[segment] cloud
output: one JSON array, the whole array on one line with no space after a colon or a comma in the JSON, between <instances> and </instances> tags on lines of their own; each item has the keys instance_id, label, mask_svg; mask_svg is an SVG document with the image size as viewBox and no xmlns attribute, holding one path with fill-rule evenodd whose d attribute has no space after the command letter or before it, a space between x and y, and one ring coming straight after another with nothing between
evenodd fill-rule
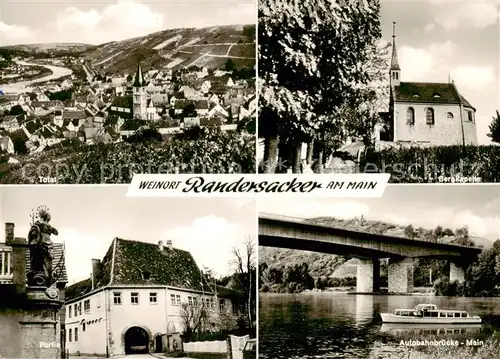
<instances>
[{"instance_id":1,"label":"cloud","mask_svg":"<svg viewBox=\"0 0 500 359\"><path fill-rule=\"evenodd\" d=\"M406 81L417 81L428 82L431 77L437 81L436 75L442 81L447 81L448 74L450 71L449 60L454 57L459 47L453 41L447 41L440 43L433 43L425 48L416 48L406 45L402 46L398 55L402 70L402 78Z\"/></svg>"},{"instance_id":2,"label":"cloud","mask_svg":"<svg viewBox=\"0 0 500 359\"><path fill-rule=\"evenodd\" d=\"M254 2L245 1L247 2L232 3L226 2L227 5L219 8L212 13L209 20L206 18L198 18L194 17L185 22L174 27L200 27L218 25L222 26L226 25L247 24L252 24L256 22L257 16L257 10ZM172 18L173 23L177 23L177 19Z\"/></svg>"},{"instance_id":3,"label":"cloud","mask_svg":"<svg viewBox=\"0 0 500 359\"><path fill-rule=\"evenodd\" d=\"M257 17L255 3L251 1L219 4L212 7L208 1L180 5L175 2L146 3L133 0L121 0L96 3L90 3L92 7L83 9L76 1L70 6L61 2L57 11L50 13L48 20L34 30L16 25L8 25L2 22L1 31L4 44L11 44L45 42L58 42L97 44L128 39L147 35L156 32L175 28L198 27L247 23L254 23ZM205 7L211 11L203 11Z\"/></svg>"},{"instance_id":4,"label":"cloud","mask_svg":"<svg viewBox=\"0 0 500 359\"><path fill-rule=\"evenodd\" d=\"M58 236L53 235L51 238L53 242L60 243L64 243L65 249L65 262L69 281L69 285L85 279L89 278L91 271L91 258L102 259L111 243L102 238L98 238L71 228L58 228L59 233ZM15 236L20 237L27 238L31 226L23 225L15 225ZM5 241L5 235L2 230L0 237L0 243ZM58 263L53 263L54 266Z\"/></svg>"},{"instance_id":5,"label":"cloud","mask_svg":"<svg viewBox=\"0 0 500 359\"><path fill-rule=\"evenodd\" d=\"M451 31L460 28L464 28L471 27L477 29L481 29L490 26L495 25L499 16L499 9L496 3L491 1L459 2L454 2L451 4L446 2L435 2L432 4L438 8L438 12L435 17L435 23L441 26L447 31Z\"/></svg>"},{"instance_id":6,"label":"cloud","mask_svg":"<svg viewBox=\"0 0 500 359\"><path fill-rule=\"evenodd\" d=\"M459 88L467 88L473 91L478 91L482 90L486 87L494 83L493 79L495 70L491 67L482 66L466 65L459 65L451 70L452 77L455 82Z\"/></svg>"},{"instance_id":7,"label":"cloud","mask_svg":"<svg viewBox=\"0 0 500 359\"><path fill-rule=\"evenodd\" d=\"M164 29L164 15L153 11L148 5L130 0L121 0L116 3L111 4L107 6L101 11L93 9L85 11L73 6L65 9L58 13L56 21L49 23L49 28L57 31L60 35L59 41L98 44L113 41L117 41L134 37L143 36L153 32L159 31Z\"/></svg>"},{"instance_id":8,"label":"cloud","mask_svg":"<svg viewBox=\"0 0 500 359\"><path fill-rule=\"evenodd\" d=\"M163 241L172 240L172 245L176 248L184 249L192 254L196 262L201 269L205 266L213 270L220 275L227 275L231 270L232 250L235 246L240 248L247 234L242 232L238 225L229 222L224 218L213 215L209 215L195 220L188 226L184 226L171 229L164 231L161 236Z\"/></svg>"},{"instance_id":9,"label":"cloud","mask_svg":"<svg viewBox=\"0 0 500 359\"><path fill-rule=\"evenodd\" d=\"M63 242L65 246L66 264L67 271L69 278L69 284L89 278L91 271L91 258L102 259L112 242L109 241L109 238L98 238L93 235L76 230L72 228L58 228L59 233L58 236L52 236L52 240L55 242Z\"/></svg>"},{"instance_id":10,"label":"cloud","mask_svg":"<svg viewBox=\"0 0 500 359\"><path fill-rule=\"evenodd\" d=\"M425 34L432 32L435 28L435 24L433 23L429 23L431 24L427 24L424 28L424 33L427 33Z\"/></svg>"},{"instance_id":11,"label":"cloud","mask_svg":"<svg viewBox=\"0 0 500 359\"><path fill-rule=\"evenodd\" d=\"M17 44L24 43L22 44L32 43L36 42L36 34L30 28L16 25L10 25L0 20L0 36L1 42L0 46L11 44Z\"/></svg>"}]
</instances>

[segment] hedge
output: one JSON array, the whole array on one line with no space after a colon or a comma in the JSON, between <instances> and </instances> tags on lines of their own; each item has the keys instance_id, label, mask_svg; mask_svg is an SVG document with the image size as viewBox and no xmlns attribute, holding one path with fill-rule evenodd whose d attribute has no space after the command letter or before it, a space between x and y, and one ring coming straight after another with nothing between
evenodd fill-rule
<instances>
[{"instance_id":1,"label":"hedge","mask_svg":"<svg viewBox=\"0 0 500 359\"><path fill-rule=\"evenodd\" d=\"M443 178L439 176L448 177L447 181L456 176L480 178L480 182L500 182L500 146L490 145L482 145L478 146L448 146L426 147L394 148L385 149L379 152L369 151L360 163L360 173L391 173L390 183L429 183L442 182Z\"/></svg>"},{"instance_id":2,"label":"hedge","mask_svg":"<svg viewBox=\"0 0 500 359\"><path fill-rule=\"evenodd\" d=\"M16 184L37 182L39 176L46 177L57 177L57 183L70 184L129 183L135 173L255 173L255 137L250 135L228 132L212 132L197 140L188 140L172 138L165 142L154 141L139 143L132 143L122 142L114 144L102 144L53 150L34 157L28 156L23 159L21 164L13 165L3 163L0 169L0 183L12 183Z\"/></svg>"}]
</instances>

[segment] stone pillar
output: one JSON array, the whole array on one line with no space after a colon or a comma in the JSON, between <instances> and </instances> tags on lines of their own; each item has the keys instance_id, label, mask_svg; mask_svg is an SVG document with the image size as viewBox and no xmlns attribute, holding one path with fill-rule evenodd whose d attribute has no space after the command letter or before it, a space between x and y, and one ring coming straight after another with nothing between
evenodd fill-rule
<instances>
[{"instance_id":1,"label":"stone pillar","mask_svg":"<svg viewBox=\"0 0 500 359\"><path fill-rule=\"evenodd\" d=\"M380 262L378 258L372 259L358 259L357 269L356 284L356 291L359 293L371 293L380 291Z\"/></svg>"},{"instance_id":2,"label":"stone pillar","mask_svg":"<svg viewBox=\"0 0 500 359\"><path fill-rule=\"evenodd\" d=\"M12 253L11 257L13 272L13 284L18 285L25 287L26 285L26 265L27 259L26 250L27 246L26 239L17 237L11 240Z\"/></svg>"},{"instance_id":3,"label":"stone pillar","mask_svg":"<svg viewBox=\"0 0 500 359\"><path fill-rule=\"evenodd\" d=\"M46 359L53 359L60 358L60 334L57 330L57 312L64 303L58 298L58 291L54 288L47 289L46 287L27 287L27 296L23 319L20 321L21 327L21 336L20 340L21 344L21 358Z\"/></svg>"},{"instance_id":4,"label":"stone pillar","mask_svg":"<svg viewBox=\"0 0 500 359\"><path fill-rule=\"evenodd\" d=\"M463 283L465 282L465 271L463 267L458 264L454 262L450 261L450 268L449 279L450 283L454 282Z\"/></svg>"},{"instance_id":5,"label":"stone pillar","mask_svg":"<svg viewBox=\"0 0 500 359\"><path fill-rule=\"evenodd\" d=\"M14 232L15 224L13 223L7 222L9 223L5 223L5 243L7 246L11 246L12 242L14 239Z\"/></svg>"},{"instance_id":6,"label":"stone pillar","mask_svg":"<svg viewBox=\"0 0 500 359\"><path fill-rule=\"evenodd\" d=\"M413 289L413 268L414 260L411 258L407 258L402 260L398 260L390 259L388 267L388 293L410 293Z\"/></svg>"}]
</instances>

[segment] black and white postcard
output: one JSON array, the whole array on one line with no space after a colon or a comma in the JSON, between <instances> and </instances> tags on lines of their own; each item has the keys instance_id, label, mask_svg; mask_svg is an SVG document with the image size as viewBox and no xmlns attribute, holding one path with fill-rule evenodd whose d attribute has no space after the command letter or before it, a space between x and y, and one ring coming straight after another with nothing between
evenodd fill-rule
<instances>
[{"instance_id":1,"label":"black and white postcard","mask_svg":"<svg viewBox=\"0 0 500 359\"><path fill-rule=\"evenodd\" d=\"M256 4L254 0L228 1L144 1L138 0L78 1L2 0L0 24L0 175L2 183L129 183L134 173L255 173L256 92L255 87L256 45Z\"/></svg>"},{"instance_id":2,"label":"black and white postcard","mask_svg":"<svg viewBox=\"0 0 500 359\"><path fill-rule=\"evenodd\" d=\"M126 196L126 186L11 186L0 188L2 208L1 217L5 232L0 241L0 327L3 338L0 347L0 357L13 359L44 358L56 359L108 357L147 358L256 358L256 204L254 199L140 198Z\"/></svg>"},{"instance_id":3,"label":"black and white postcard","mask_svg":"<svg viewBox=\"0 0 500 359\"><path fill-rule=\"evenodd\" d=\"M498 41L500 4L496 1L374 1L358 0L346 1L324 0L314 1L260 0L258 14L259 149L258 153L259 171L266 173L390 173L392 183L465 183L498 182L500 167L500 82Z\"/></svg>"},{"instance_id":4,"label":"black and white postcard","mask_svg":"<svg viewBox=\"0 0 500 359\"><path fill-rule=\"evenodd\" d=\"M259 358L356 358L379 359L495 358L500 347L500 227L500 199L498 186L458 185L394 185L388 187L380 199L304 199L258 200L259 220Z\"/></svg>"}]
</instances>

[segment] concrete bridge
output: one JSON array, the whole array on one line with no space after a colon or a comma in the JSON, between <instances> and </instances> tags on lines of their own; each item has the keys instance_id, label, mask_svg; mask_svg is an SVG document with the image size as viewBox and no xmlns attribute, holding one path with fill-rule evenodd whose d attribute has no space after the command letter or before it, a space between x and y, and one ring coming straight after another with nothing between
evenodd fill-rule
<instances>
[{"instance_id":1,"label":"concrete bridge","mask_svg":"<svg viewBox=\"0 0 500 359\"><path fill-rule=\"evenodd\" d=\"M259 218L259 245L271 247L287 248L341 255L348 255L358 259L357 272L357 292L362 293L380 292L380 259L389 258L388 273L388 287L389 293L407 293L413 290L413 264L415 258L445 259L450 261L450 281L464 282L465 268L482 250L478 248L412 239L401 237L363 232L310 223L305 219L272 215L260 213Z\"/></svg>"}]
</instances>

